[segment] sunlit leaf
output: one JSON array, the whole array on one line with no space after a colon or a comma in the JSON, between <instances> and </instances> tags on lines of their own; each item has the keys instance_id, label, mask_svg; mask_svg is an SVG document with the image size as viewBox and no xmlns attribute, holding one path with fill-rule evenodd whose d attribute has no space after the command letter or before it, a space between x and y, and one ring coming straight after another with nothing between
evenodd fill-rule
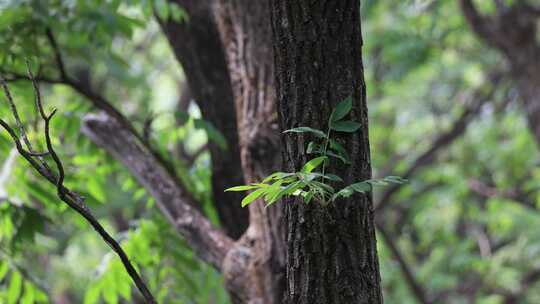
<instances>
[{"instance_id":1,"label":"sunlit leaf","mask_svg":"<svg viewBox=\"0 0 540 304\"><path fill-rule=\"evenodd\" d=\"M253 189L260 188L259 186L255 185L240 185L242 186L237 186L225 189L226 192L231 191L245 191Z\"/></svg>"},{"instance_id":2,"label":"sunlit leaf","mask_svg":"<svg viewBox=\"0 0 540 304\"><path fill-rule=\"evenodd\" d=\"M35 298L35 289L33 285L32 287L32 284L28 282L25 282L24 285L24 291L23 296L20 301L20 304L34 304L36 299Z\"/></svg>"},{"instance_id":3,"label":"sunlit leaf","mask_svg":"<svg viewBox=\"0 0 540 304\"><path fill-rule=\"evenodd\" d=\"M22 278L19 272L12 272L12 274L9 283L7 297L7 303L9 304L13 304L17 303L22 290Z\"/></svg>"},{"instance_id":4,"label":"sunlit leaf","mask_svg":"<svg viewBox=\"0 0 540 304\"><path fill-rule=\"evenodd\" d=\"M327 160L327 157L325 156L320 156L309 161L305 164L301 170L301 172L308 173L312 172L315 169L320 166L323 162Z\"/></svg>"},{"instance_id":5,"label":"sunlit leaf","mask_svg":"<svg viewBox=\"0 0 540 304\"><path fill-rule=\"evenodd\" d=\"M254 191L245 197L244 198L241 203L241 206L244 207L248 205L255 200L265 193L266 189L259 189Z\"/></svg>"}]
</instances>

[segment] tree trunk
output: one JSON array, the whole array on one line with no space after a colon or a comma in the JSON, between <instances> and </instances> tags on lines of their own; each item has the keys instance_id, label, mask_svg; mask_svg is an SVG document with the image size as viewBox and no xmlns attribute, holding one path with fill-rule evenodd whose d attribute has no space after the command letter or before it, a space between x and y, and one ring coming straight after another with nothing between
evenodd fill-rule
<instances>
[{"instance_id":1,"label":"tree trunk","mask_svg":"<svg viewBox=\"0 0 540 304\"><path fill-rule=\"evenodd\" d=\"M246 229L249 221L248 212L239 205L243 194L236 192L224 192L224 189L234 186L244 184L244 179L241 166L234 103L230 79L225 59L225 55L212 13L210 1L194 0L170 0L185 9L189 16L189 22L180 22L172 20L161 20L160 24L173 50L176 57L183 67L191 92L201 111L204 119L212 123L224 136L228 145L227 151L222 149L212 141L208 142L212 161L212 193L218 215L226 233L237 240Z\"/></svg>"},{"instance_id":2,"label":"tree trunk","mask_svg":"<svg viewBox=\"0 0 540 304\"><path fill-rule=\"evenodd\" d=\"M350 150L352 164L346 166L331 161L329 171L340 175L347 184L367 179L371 176L366 95L361 54L362 41L360 27L359 2L354 0L328 2L317 0L271 0L274 51L275 55L279 120L282 131L303 125L325 130L330 113L338 102L352 95L353 103L351 118L362 123L362 128L355 134L332 136ZM315 202L306 205L300 198L286 202L287 248L287 276L286 303L302 304L331 303L382 303L379 268L377 255L372 200L371 193L340 200L325 207ZM305 145L309 139L304 135L288 135L282 135L283 156L286 172L298 171L308 158L304 151Z\"/></svg>"},{"instance_id":3,"label":"tree trunk","mask_svg":"<svg viewBox=\"0 0 540 304\"><path fill-rule=\"evenodd\" d=\"M247 183L257 182L280 167L281 162L275 98L273 54L271 41L270 14L267 1L242 0L221 0L216 3L215 11L218 27L225 50L236 108L240 145L240 152L244 176ZM285 258L284 233L282 219L282 206L277 205L267 208L260 201L249 205L250 223L247 232L226 259L224 273L227 287L234 290L241 289L246 292L240 301L251 303L281 304L284 288ZM249 257L245 257L246 248L251 253ZM246 267L237 267L241 263Z\"/></svg>"},{"instance_id":4,"label":"tree trunk","mask_svg":"<svg viewBox=\"0 0 540 304\"><path fill-rule=\"evenodd\" d=\"M505 56L510 66L510 75L516 83L526 115L529 127L539 147L540 147L540 48L537 37L537 25L540 18L540 10L524 2L516 2L509 7L498 11L496 15L490 16L483 16L476 8L472 0L460 0L461 9L466 20L475 34L487 44L495 48Z\"/></svg>"}]
</instances>

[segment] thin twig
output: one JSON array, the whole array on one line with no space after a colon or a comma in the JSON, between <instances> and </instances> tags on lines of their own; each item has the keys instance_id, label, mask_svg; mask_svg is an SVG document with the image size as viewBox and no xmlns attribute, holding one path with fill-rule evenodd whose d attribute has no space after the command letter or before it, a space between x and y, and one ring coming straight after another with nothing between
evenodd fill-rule
<instances>
[{"instance_id":1,"label":"thin twig","mask_svg":"<svg viewBox=\"0 0 540 304\"><path fill-rule=\"evenodd\" d=\"M396 259L405 279L405 281L409 286L414 296L418 301L419 303L426 304L432 303L428 298L426 291L420 283L416 279L410 267L391 236L380 223L376 222L377 229L385 241L392 254Z\"/></svg>"},{"instance_id":2,"label":"thin twig","mask_svg":"<svg viewBox=\"0 0 540 304\"><path fill-rule=\"evenodd\" d=\"M49 115L45 114L40 98L36 98L36 107L45 123L45 137L47 149L47 153L51 156L55 163L58 173L57 175L47 167L43 166L33 158L35 153L30 152L24 149L17 134L4 120L0 119L0 124L9 134L13 140L19 153L28 161L31 166L50 182L56 185L59 198L74 210L86 219L89 223L120 258L126 270L147 302L148 303L157 303L149 290L137 272L124 251L115 239L108 233L94 216L84 202L84 198L78 194L70 190L63 185L64 177L64 168L61 161L53 147L50 134L50 122L57 110L53 110ZM11 96L8 86L3 81L3 86L6 96ZM20 136L27 136L22 128ZM13 102L13 111L17 110ZM35 84L33 88L39 88Z\"/></svg>"},{"instance_id":3,"label":"thin twig","mask_svg":"<svg viewBox=\"0 0 540 304\"><path fill-rule=\"evenodd\" d=\"M49 42L50 43L54 53L56 62L59 70L61 79L67 80L67 75L64 62L59 48L56 40L50 28L46 28L46 35Z\"/></svg>"},{"instance_id":4,"label":"thin twig","mask_svg":"<svg viewBox=\"0 0 540 304\"><path fill-rule=\"evenodd\" d=\"M21 133L21 136L28 150L32 153L34 152L32 148L31 144L27 137L24 126L21 120L17 110L10 92L8 89L7 84L5 80L1 74L0 76L0 83L2 87L11 111L15 119L17 127L19 128L19 132Z\"/></svg>"},{"instance_id":5,"label":"thin twig","mask_svg":"<svg viewBox=\"0 0 540 304\"><path fill-rule=\"evenodd\" d=\"M435 160L438 153L451 144L458 138L464 134L473 118L479 114L482 107L487 102L493 97L495 90L490 90L485 96L480 90L474 94L472 104L466 107L462 114L454 122L451 129L438 135L428 149L417 157L407 169L402 173L394 173L391 175L399 175L405 179L411 179L416 172L430 164ZM392 197L401 189L399 185L395 184L386 188L377 202L375 208L378 213L387 208L391 202ZM497 71L488 76L490 84L496 87L502 80L501 73Z\"/></svg>"}]
</instances>

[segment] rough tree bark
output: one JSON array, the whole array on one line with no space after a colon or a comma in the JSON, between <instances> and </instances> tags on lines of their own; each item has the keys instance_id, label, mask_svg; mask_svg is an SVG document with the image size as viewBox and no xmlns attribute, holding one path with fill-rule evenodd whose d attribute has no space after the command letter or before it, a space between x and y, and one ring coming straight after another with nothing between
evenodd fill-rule
<instances>
[{"instance_id":1,"label":"rough tree bark","mask_svg":"<svg viewBox=\"0 0 540 304\"><path fill-rule=\"evenodd\" d=\"M370 178L371 174L366 97L361 50L362 41L360 27L359 2L354 0L328 2L308 0L271 0L272 21L277 81L278 111L282 130L300 126L309 126L325 130L326 123L334 106L349 95L353 97L352 118L362 123L362 127L356 134L336 137L345 147L349 147L352 164L347 166L331 162L330 170L340 175L349 183ZM300 198L286 203L287 239L287 280L286 303L302 304L331 303L382 303L379 268L377 255L372 200L371 195L356 195L349 199L339 201L326 207L317 203L305 204ZM282 142L285 171L299 170L308 158L303 149L308 139L304 136L282 135Z\"/></svg>"},{"instance_id":2,"label":"rough tree bark","mask_svg":"<svg viewBox=\"0 0 540 304\"><path fill-rule=\"evenodd\" d=\"M218 0L214 10L226 55L235 103L239 134L241 160L246 183L257 182L280 167L281 161L280 156L274 84L273 56L271 40L270 15L267 1L240 0ZM281 303L284 286L284 233L282 221L282 207L276 206L265 208L263 202L256 202L249 206L250 224L246 233L226 258L224 264L224 274L227 287L234 290L241 289L245 291L241 301L252 303ZM247 249L250 256L244 255ZM246 265L239 269L238 264Z\"/></svg>"},{"instance_id":3,"label":"rough tree bark","mask_svg":"<svg viewBox=\"0 0 540 304\"><path fill-rule=\"evenodd\" d=\"M465 18L470 25L474 33L487 44L501 52L507 58L510 68L510 75L515 81L521 97L523 106L527 116L528 126L540 147L540 46L537 40L537 24L540 19L540 8L528 4L524 1L519 1L508 7L502 7L494 16L484 16L479 13L472 0L460 0L461 7Z\"/></svg>"},{"instance_id":4,"label":"rough tree bark","mask_svg":"<svg viewBox=\"0 0 540 304\"><path fill-rule=\"evenodd\" d=\"M220 220L227 234L236 239L246 230L249 220L248 211L239 205L243 194L236 192L224 192L224 189L244 183L239 150L235 110L230 79L225 59L225 55L212 13L210 0L169 0L179 5L189 14L189 21L161 20L160 24L172 48L177 59L183 67L191 92L202 113L203 118L213 124L224 136L227 141L228 147L226 151L210 140L209 146L212 162L212 193Z\"/></svg>"}]
</instances>

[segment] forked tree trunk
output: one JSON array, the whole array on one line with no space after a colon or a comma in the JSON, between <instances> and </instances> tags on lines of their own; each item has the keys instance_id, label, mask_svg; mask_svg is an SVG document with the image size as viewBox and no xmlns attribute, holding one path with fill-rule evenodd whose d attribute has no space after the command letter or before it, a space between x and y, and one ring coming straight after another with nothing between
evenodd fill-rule
<instances>
[{"instance_id":1,"label":"forked tree trunk","mask_svg":"<svg viewBox=\"0 0 540 304\"><path fill-rule=\"evenodd\" d=\"M325 130L330 113L338 102L352 95L353 99L352 119L362 123L362 128L354 134L333 136L349 150L353 164L346 166L331 162L330 171L339 175L348 183L364 180L371 176L366 95L361 54L362 41L360 27L359 1L355 0L332 1L312 0L271 0L274 51L275 55L279 121L282 130L303 126L308 126ZM285 303L300 304L382 303L379 268L377 254L371 193L340 200L325 207L315 202L306 205L301 199L286 202L287 242L287 286ZM309 158L303 150L310 139L307 135L288 135L282 135L282 148L286 171L298 171Z\"/></svg>"},{"instance_id":2,"label":"forked tree trunk","mask_svg":"<svg viewBox=\"0 0 540 304\"><path fill-rule=\"evenodd\" d=\"M210 1L204 0L168 0L184 8L189 16L189 21L161 20L160 24L173 50L176 57L184 69L192 94L202 113L203 118L213 124L224 136L228 144L228 149L224 150L212 141L208 142L212 164L212 193L218 215L226 233L236 240L246 229L249 221L247 210L241 208L239 203L242 198L242 193L236 192L223 192L227 188L244 183L240 158L238 136L232 91L229 74L226 63L224 51L215 22Z\"/></svg>"},{"instance_id":3,"label":"forked tree trunk","mask_svg":"<svg viewBox=\"0 0 540 304\"><path fill-rule=\"evenodd\" d=\"M224 47L233 89L239 133L240 153L245 181L249 183L257 182L279 168L281 164L274 81L273 51L271 41L270 13L267 1L243 0L218 0L215 9L216 18ZM284 290L285 259L284 228L282 217L282 207L278 204L266 209L263 202L259 201L249 205L250 223L247 232L228 255L224 263L224 275L226 284L229 289L243 291L235 301L239 303L281 304Z\"/></svg>"}]
</instances>

